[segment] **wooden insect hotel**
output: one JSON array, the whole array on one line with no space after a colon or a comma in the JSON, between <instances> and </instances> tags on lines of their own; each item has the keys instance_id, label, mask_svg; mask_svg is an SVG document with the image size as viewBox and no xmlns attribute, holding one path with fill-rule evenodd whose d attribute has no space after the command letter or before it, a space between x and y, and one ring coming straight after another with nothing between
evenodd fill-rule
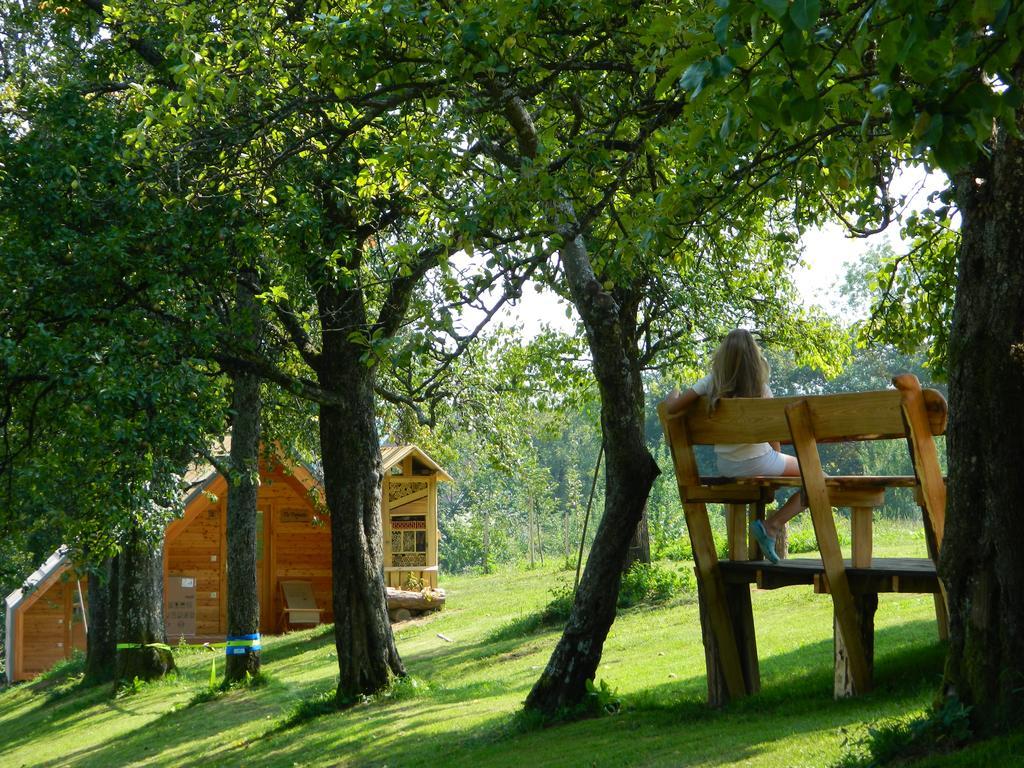
<instances>
[{"instance_id":1,"label":"wooden insect hotel","mask_svg":"<svg viewBox=\"0 0 1024 768\"><path fill-rule=\"evenodd\" d=\"M750 585L766 590L803 584L831 597L834 606L835 696L842 697L868 692L873 686L874 624L879 592L933 593L940 638L948 634L947 608L936 567L944 530L946 490L933 437L944 434L947 417L946 401L938 391L922 388L914 375L894 377L895 390L804 397L723 399L710 416L703 397L687 410L672 412L666 402L657 409L670 447L698 575L710 702L716 705L760 690L760 677ZM776 489L803 487L821 559L784 559L776 565L762 558L756 541L747 535L752 519L762 519ZM694 445L774 442L791 443L799 461L801 477L702 477L697 468ZM880 558L872 556L872 510L884 505L886 488L911 487L921 508L928 558ZM821 468L818 443L892 439L906 443L915 474L904 476L826 476ZM724 504L727 527L728 559L718 559L708 516L707 503ZM852 539L850 558L842 556L832 508L850 508Z\"/></svg>"},{"instance_id":2,"label":"wooden insect hotel","mask_svg":"<svg viewBox=\"0 0 1024 768\"><path fill-rule=\"evenodd\" d=\"M330 525L319 497L323 490L314 468L282 459L260 462L260 485L257 501L257 578L260 606L260 634L275 634L292 628L333 622ZM164 545L164 574L165 630L169 643L223 641L227 627L226 517L227 483L225 478L207 465L187 474L183 516L167 526ZM452 478L418 447L408 445L383 447L382 517L384 540L384 572L386 585L407 591L394 593L394 606L403 609L416 608L416 591L438 585L437 482ZM9 682L28 680L78 649L85 649L88 596L86 579L77 574L63 546L17 590L6 598L6 668ZM444 599L427 601L431 608L441 607Z\"/></svg>"}]
</instances>

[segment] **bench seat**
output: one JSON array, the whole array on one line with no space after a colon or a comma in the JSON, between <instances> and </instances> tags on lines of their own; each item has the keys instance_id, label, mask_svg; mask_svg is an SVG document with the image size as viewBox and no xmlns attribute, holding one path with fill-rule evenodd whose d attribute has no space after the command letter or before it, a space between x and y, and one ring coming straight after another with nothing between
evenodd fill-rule
<instances>
[{"instance_id":1,"label":"bench seat","mask_svg":"<svg viewBox=\"0 0 1024 768\"><path fill-rule=\"evenodd\" d=\"M916 477L912 475L906 476L831 476L824 476L826 486L853 489L865 488L914 487L917 483ZM719 476L702 476L701 485L716 486L731 484L744 486L753 485L768 487L798 487L802 485L801 477L794 476L760 476L735 478Z\"/></svg>"},{"instance_id":2,"label":"bench seat","mask_svg":"<svg viewBox=\"0 0 1024 768\"><path fill-rule=\"evenodd\" d=\"M776 490L783 488L798 488L802 486L801 478L790 476L761 476L737 478L712 476L700 478L699 484L680 486L679 490L684 503L695 502L736 504L767 503L771 501ZM889 488L917 488L917 479L913 476L825 476L825 484L832 507L878 507L883 505L885 490Z\"/></svg>"}]
</instances>

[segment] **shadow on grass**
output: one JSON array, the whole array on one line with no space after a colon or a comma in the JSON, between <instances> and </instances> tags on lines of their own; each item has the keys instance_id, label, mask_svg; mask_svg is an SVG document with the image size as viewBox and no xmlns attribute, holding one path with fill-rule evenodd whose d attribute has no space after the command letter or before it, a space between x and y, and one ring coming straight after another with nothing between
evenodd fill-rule
<instances>
[{"instance_id":1,"label":"shadow on grass","mask_svg":"<svg viewBox=\"0 0 1024 768\"><path fill-rule=\"evenodd\" d=\"M111 740L71 752L42 765L104 766L140 762L155 765L302 765L314 757L344 764L408 766L449 765L574 765L576 757L588 764L617 765L650 755L652 764L683 764L713 753L726 762L748 759L767 743L797 734L859 723L898 703L929 698L941 672L943 647L922 640L935 629L930 621L916 621L876 631L876 691L867 696L839 702L832 701L831 640L810 643L762 660L762 692L718 712L704 706L704 675L669 681L623 697L623 712L616 717L562 724L553 728L526 730L505 701L493 715L479 716L495 706L489 703L530 684L538 672L524 667L513 682L476 681L454 686L432 685L427 693L409 700L377 702L322 716L284 732L270 730L295 700L278 682L265 689L233 691L210 702L166 712ZM494 664L496 655L535 653L549 638L528 636L495 641L490 638L456 650L449 645L407 660L414 673L427 678L440 667L462 663ZM71 696L57 708L35 713L17 732L38 737L40 729L52 730L103 698L96 690ZM330 627L285 637L263 652L266 663L294 661L294 656L324 647L333 640ZM107 702L120 718L132 716L132 700ZM0 750L23 742L13 729L3 729ZM290 690L309 697L317 689L303 685Z\"/></svg>"},{"instance_id":2,"label":"shadow on grass","mask_svg":"<svg viewBox=\"0 0 1024 768\"><path fill-rule=\"evenodd\" d=\"M678 753L680 765L700 755L684 756L688 749L711 751L725 763L748 759L769 742L802 733L853 725L870 718L891 699L893 703L930 696L941 672L944 649L937 644L898 647L886 652L886 645L933 630L929 621L878 630L877 690L868 696L836 702L832 698L832 668L808 667L808 657L832 656L831 641L813 643L764 660L765 691L720 711L710 710L703 701L703 675L660 685L623 698L623 712L617 717L566 723L550 728L525 729L516 713L497 714L467 728L430 729L428 725L449 719L459 703L477 702L486 710L484 699L507 695L507 685L482 683L435 689L411 708L369 708L319 719L314 727L288 738L271 738L246 745L244 759L279 763L302 762L304 754L330 754L354 765L430 766L443 754L445 765L574 765L574 758L566 753L561 742L578 743L580 764L615 765L641 754L657 763L659 754L671 764ZM387 734L373 742L380 755L367 754L362 736L381 729ZM731 743L725 743L713 732L726 727L731 733ZM701 731L688 746L691 730ZM772 684L773 678L783 678L784 684ZM400 738L415 731L416 738Z\"/></svg>"}]
</instances>

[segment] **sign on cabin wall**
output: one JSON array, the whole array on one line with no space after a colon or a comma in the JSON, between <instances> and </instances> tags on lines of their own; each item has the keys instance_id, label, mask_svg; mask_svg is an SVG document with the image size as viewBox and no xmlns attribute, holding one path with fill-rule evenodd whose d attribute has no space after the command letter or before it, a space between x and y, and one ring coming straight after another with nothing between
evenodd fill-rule
<instances>
[{"instance_id":1,"label":"sign on cabin wall","mask_svg":"<svg viewBox=\"0 0 1024 768\"><path fill-rule=\"evenodd\" d=\"M287 508L280 511L280 521L284 524L309 524L311 521L311 513L309 509L295 508Z\"/></svg>"},{"instance_id":2,"label":"sign on cabin wall","mask_svg":"<svg viewBox=\"0 0 1024 768\"><path fill-rule=\"evenodd\" d=\"M182 636L194 636L196 632L196 578L186 576L169 576L168 581L168 588L165 619L167 639L171 642Z\"/></svg>"}]
</instances>

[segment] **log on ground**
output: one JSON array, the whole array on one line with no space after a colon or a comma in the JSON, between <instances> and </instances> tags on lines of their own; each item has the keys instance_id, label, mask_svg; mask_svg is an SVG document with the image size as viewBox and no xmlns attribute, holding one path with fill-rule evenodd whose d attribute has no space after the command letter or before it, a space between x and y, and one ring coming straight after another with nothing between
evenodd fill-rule
<instances>
[{"instance_id":1,"label":"log on ground","mask_svg":"<svg viewBox=\"0 0 1024 768\"><path fill-rule=\"evenodd\" d=\"M431 611L443 608L446 596L444 589L427 589L420 591L399 590L389 587L386 588L387 606L389 611L402 608L415 611Z\"/></svg>"}]
</instances>

